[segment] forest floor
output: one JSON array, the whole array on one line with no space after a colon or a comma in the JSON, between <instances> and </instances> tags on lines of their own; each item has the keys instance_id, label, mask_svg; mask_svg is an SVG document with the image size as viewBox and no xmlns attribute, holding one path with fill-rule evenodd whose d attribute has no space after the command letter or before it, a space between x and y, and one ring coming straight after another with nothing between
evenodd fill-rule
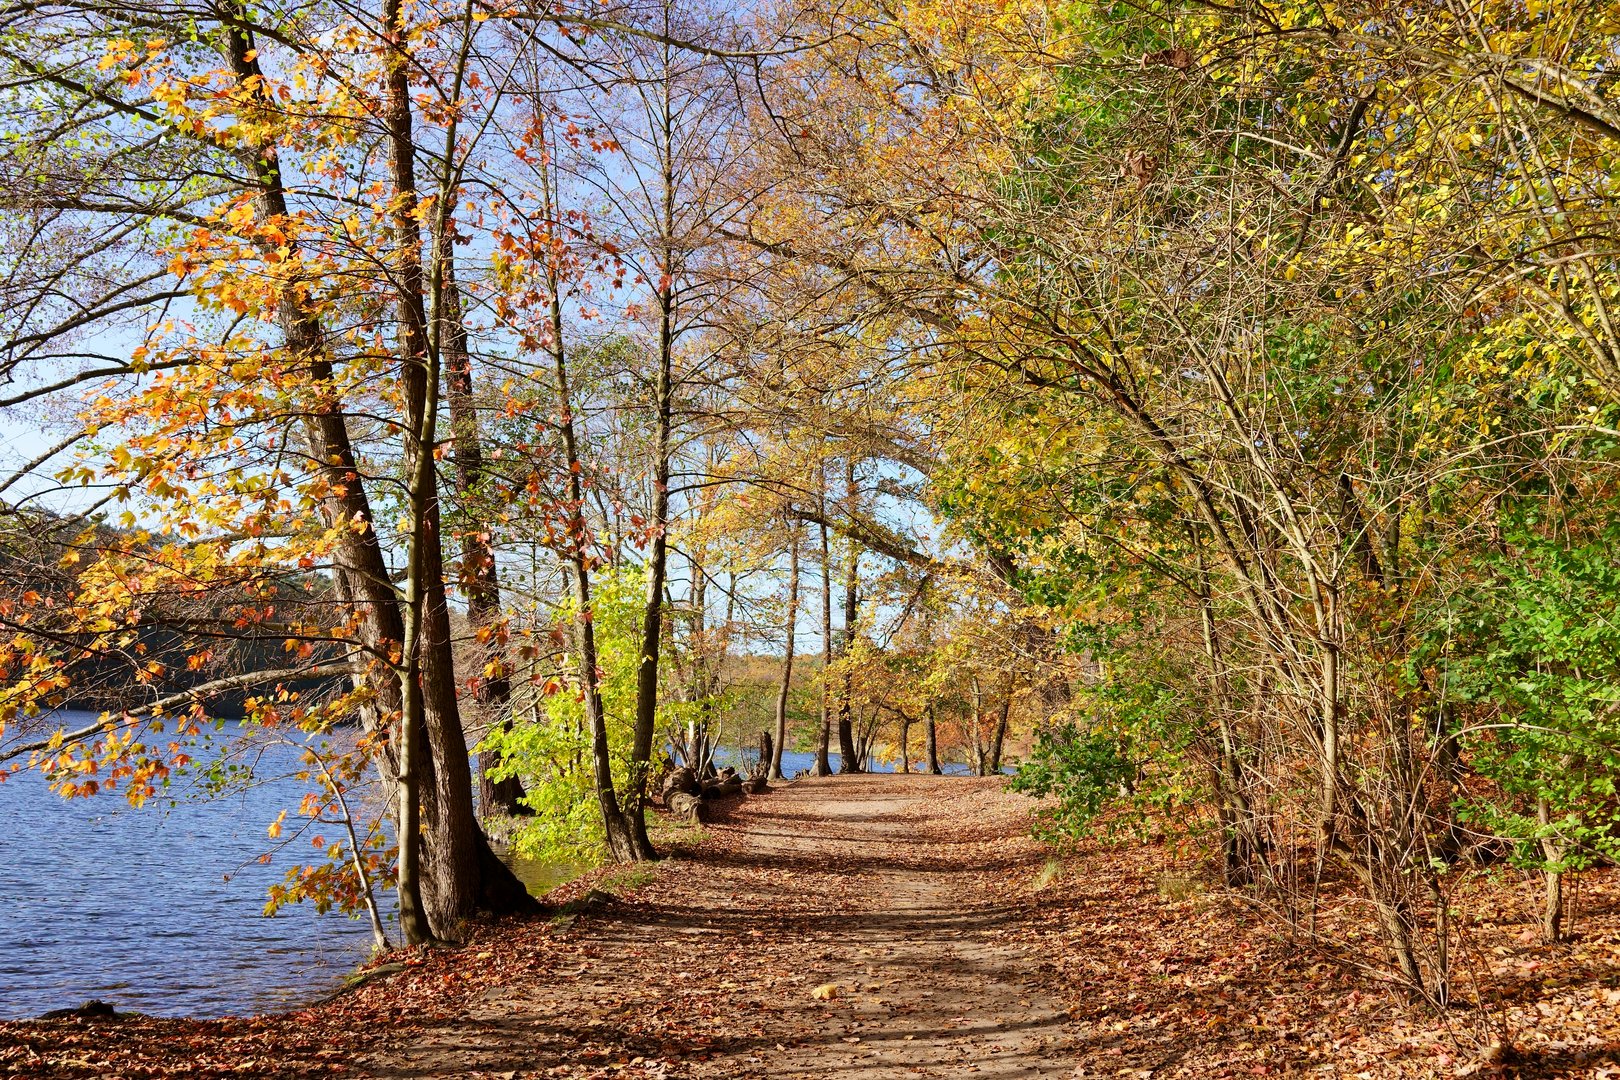
<instances>
[{"instance_id":1,"label":"forest floor","mask_svg":"<svg viewBox=\"0 0 1620 1080\"><path fill-rule=\"evenodd\" d=\"M1002 781L887 775L799 781L736 804L700 831L673 835L676 856L655 867L597 871L552 897L570 913L480 926L464 947L407 953L402 968L300 1013L207 1022L140 1018L0 1024L0 1075L50 1077L366 1076L408 1078L812 1078L879 1080L920 1077L1571 1076L1620 1080L1620 885L1609 872L1585 876L1573 943L1552 948L1534 942L1530 886L1500 881L1472 898L1483 915L1470 923L1473 1006L1437 1018L1406 1005L1372 972L1287 940L1230 893L1206 886L1162 845L1088 846L1060 863L1029 837L1030 802L1003 791Z\"/></svg>"}]
</instances>

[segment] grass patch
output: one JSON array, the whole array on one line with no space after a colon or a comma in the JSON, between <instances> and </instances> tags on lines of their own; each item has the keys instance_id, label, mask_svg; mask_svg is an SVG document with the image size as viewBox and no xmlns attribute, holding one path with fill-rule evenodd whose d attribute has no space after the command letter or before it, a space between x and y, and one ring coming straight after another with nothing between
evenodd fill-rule
<instances>
[{"instance_id":1,"label":"grass patch","mask_svg":"<svg viewBox=\"0 0 1620 1080\"><path fill-rule=\"evenodd\" d=\"M1031 886L1034 891L1042 891L1063 878L1065 874L1065 867L1063 861L1057 858L1049 858L1035 876Z\"/></svg>"},{"instance_id":2,"label":"grass patch","mask_svg":"<svg viewBox=\"0 0 1620 1080\"><path fill-rule=\"evenodd\" d=\"M677 848L688 849L694 847L708 839L709 834L703 825L684 821L677 821L667 818L656 820L649 820L649 832L654 844L661 849Z\"/></svg>"},{"instance_id":3,"label":"grass patch","mask_svg":"<svg viewBox=\"0 0 1620 1080\"><path fill-rule=\"evenodd\" d=\"M613 893L633 890L649 884L655 880L658 874L657 865L647 864L638 864L615 871L602 878L597 887L604 892Z\"/></svg>"}]
</instances>

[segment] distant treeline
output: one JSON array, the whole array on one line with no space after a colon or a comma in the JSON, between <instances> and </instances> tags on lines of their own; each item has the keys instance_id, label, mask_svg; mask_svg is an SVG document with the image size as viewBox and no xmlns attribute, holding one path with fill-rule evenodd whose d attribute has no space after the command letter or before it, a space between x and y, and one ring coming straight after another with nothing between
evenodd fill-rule
<instances>
[{"instance_id":1,"label":"distant treeline","mask_svg":"<svg viewBox=\"0 0 1620 1080\"><path fill-rule=\"evenodd\" d=\"M137 710L234 675L290 667L289 654L303 644L319 652L331 651L319 638L333 625L337 602L328 579L314 572L283 576L267 587L262 577L244 580L241 588L168 589L129 609L139 614L99 624L84 617L89 606L104 600L107 585L101 556L147 550L156 561L166 546L184 541L44 511L0 506L0 628L26 627L54 642L53 668L65 686L53 705L86 711ZM338 690L346 679L331 677L290 679L280 684L222 688L209 692L203 701L210 716L235 719L245 715L250 698L283 688L306 698ZM94 599L83 586L91 576L97 577Z\"/></svg>"}]
</instances>

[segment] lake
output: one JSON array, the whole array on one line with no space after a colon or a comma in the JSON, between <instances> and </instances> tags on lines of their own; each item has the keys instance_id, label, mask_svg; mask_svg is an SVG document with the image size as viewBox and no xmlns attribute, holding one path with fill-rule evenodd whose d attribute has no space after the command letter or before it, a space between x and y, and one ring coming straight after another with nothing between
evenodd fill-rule
<instances>
[{"instance_id":1,"label":"lake","mask_svg":"<svg viewBox=\"0 0 1620 1080\"><path fill-rule=\"evenodd\" d=\"M807 772L814 766L815 756L813 752L799 751L784 751L782 758L782 771L789 779L802 770ZM723 747L715 755L717 763L722 766L731 765L743 771L758 758L757 750L740 751ZM972 771L965 763L941 761L942 772L947 775L970 775ZM898 772L897 763L886 763L874 760L867 763L867 771L885 773ZM829 752L829 762L835 773L839 765L839 757L835 745ZM917 760L912 760L913 772L923 771L918 765ZM1004 772L1012 772L1010 765Z\"/></svg>"},{"instance_id":2,"label":"lake","mask_svg":"<svg viewBox=\"0 0 1620 1080\"><path fill-rule=\"evenodd\" d=\"M293 821L304 784L266 775L261 768L261 784L227 796L202 800L182 777L167 796L134 810L120 794L68 801L52 793L40 775L26 771L0 783L0 1018L22 1018L100 998L120 1009L157 1015L210 1017L259 1013L305 1005L330 991L370 953L368 924L336 914L318 915L309 905L290 905L270 919L261 915L267 891L306 846L263 865L258 858L275 847L265 829L284 808ZM542 891L568 876L550 867L527 865L517 869L532 891ZM813 764L813 754L786 753L783 767L788 774ZM70 727L89 721L91 714L63 715Z\"/></svg>"},{"instance_id":3,"label":"lake","mask_svg":"<svg viewBox=\"0 0 1620 1080\"><path fill-rule=\"evenodd\" d=\"M367 923L293 904L271 919L261 916L268 885L281 880L292 854L263 865L257 858L273 848L266 827L285 808L294 819L303 783L275 778L241 792L205 801L194 797L189 781L178 778L170 795L134 810L120 794L64 801L35 772L24 772L0 783L0 1017L21 1018L99 998L118 1008L158 1015L221 1016L271 1011L305 1004L333 988L370 953L371 939ZM66 715L70 727L93 717Z\"/></svg>"}]
</instances>

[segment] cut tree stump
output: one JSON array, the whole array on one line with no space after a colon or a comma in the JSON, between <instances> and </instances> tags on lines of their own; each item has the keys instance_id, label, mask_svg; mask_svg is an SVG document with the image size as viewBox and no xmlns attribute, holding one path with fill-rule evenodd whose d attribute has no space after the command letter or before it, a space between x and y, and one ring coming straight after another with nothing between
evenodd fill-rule
<instances>
[{"instance_id":1,"label":"cut tree stump","mask_svg":"<svg viewBox=\"0 0 1620 1080\"><path fill-rule=\"evenodd\" d=\"M703 800L695 795L684 792L675 792L670 795L667 805L671 813L678 817L684 818L694 824L702 823L704 819Z\"/></svg>"}]
</instances>

